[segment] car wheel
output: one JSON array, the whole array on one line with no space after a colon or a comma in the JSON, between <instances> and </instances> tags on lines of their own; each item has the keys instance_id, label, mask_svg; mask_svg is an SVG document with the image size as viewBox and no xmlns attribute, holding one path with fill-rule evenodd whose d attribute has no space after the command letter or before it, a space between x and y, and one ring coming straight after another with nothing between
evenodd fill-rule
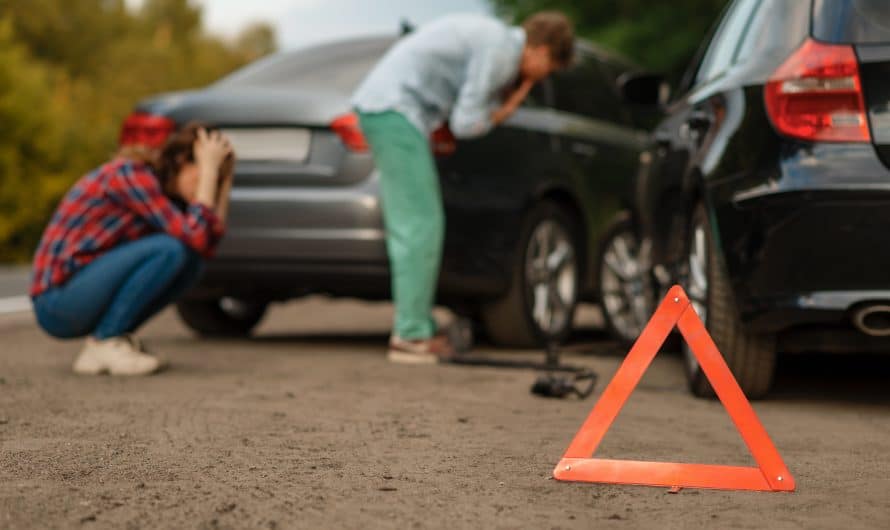
<instances>
[{"instance_id":1,"label":"car wheel","mask_svg":"<svg viewBox=\"0 0 890 530\"><path fill-rule=\"evenodd\" d=\"M774 376L776 359L775 335L752 334L745 331L740 319L725 266L716 247L705 207L700 203L694 211L689 230L687 249L688 258L682 269L682 281L693 307L703 321L746 396L753 399L764 397L769 390ZM687 344L683 341L684 366L691 391L699 397L714 397L715 393L696 359Z\"/></svg>"},{"instance_id":2,"label":"car wheel","mask_svg":"<svg viewBox=\"0 0 890 530\"><path fill-rule=\"evenodd\" d=\"M263 317L268 307L268 303L224 297L219 299L213 299L183 300L177 303L177 309L181 318L187 326L199 334L205 336L248 336Z\"/></svg>"},{"instance_id":3,"label":"car wheel","mask_svg":"<svg viewBox=\"0 0 890 530\"><path fill-rule=\"evenodd\" d=\"M571 332L578 297L580 264L578 248L577 225L573 217L557 204L546 201L534 208L524 220L513 270L510 288L506 296L483 306L481 314L488 337L497 345L528 348L540 347L548 342L565 340Z\"/></svg>"},{"instance_id":4,"label":"car wheel","mask_svg":"<svg viewBox=\"0 0 890 530\"><path fill-rule=\"evenodd\" d=\"M598 290L600 297L600 303L607 328L616 339L629 344L636 340L648 322L654 309L652 287L648 271L641 260L641 246L632 219L628 213L622 213L612 225L603 238L598 259Z\"/></svg>"}]
</instances>

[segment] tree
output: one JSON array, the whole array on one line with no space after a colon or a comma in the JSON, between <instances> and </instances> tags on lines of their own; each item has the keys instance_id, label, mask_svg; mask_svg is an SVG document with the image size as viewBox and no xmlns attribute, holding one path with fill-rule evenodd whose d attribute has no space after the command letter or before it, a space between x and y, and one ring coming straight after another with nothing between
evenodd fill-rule
<instances>
[{"instance_id":1,"label":"tree","mask_svg":"<svg viewBox=\"0 0 890 530\"><path fill-rule=\"evenodd\" d=\"M25 261L30 257L49 216L62 195L77 178L110 157L115 150L121 122L140 99L156 93L204 86L237 68L276 48L273 29L260 24L250 27L237 42L229 43L205 33L200 9L187 0L146 0L138 13L127 9L124 0L0 0L0 124L0 261Z\"/></svg>"},{"instance_id":2,"label":"tree","mask_svg":"<svg viewBox=\"0 0 890 530\"><path fill-rule=\"evenodd\" d=\"M42 223L48 215L47 204L59 196L69 184L63 170L65 154L73 151L64 125L67 119L51 87L49 70L33 61L24 46L13 42L12 25L8 19L0 18L0 121L3 125L0 129L0 244L0 261L25 257L39 235Z\"/></svg>"},{"instance_id":3,"label":"tree","mask_svg":"<svg viewBox=\"0 0 890 530\"><path fill-rule=\"evenodd\" d=\"M275 31L270 26L264 23L255 23L242 30L236 41L236 48L246 57L252 60L274 52L277 47Z\"/></svg>"},{"instance_id":4,"label":"tree","mask_svg":"<svg viewBox=\"0 0 890 530\"><path fill-rule=\"evenodd\" d=\"M559 10L570 16L575 23L579 35L624 54L647 68L677 76L683 70L726 4L727 0L673 0L669 2L654 2L650 0L492 0L498 12L518 22L537 10Z\"/></svg>"}]
</instances>

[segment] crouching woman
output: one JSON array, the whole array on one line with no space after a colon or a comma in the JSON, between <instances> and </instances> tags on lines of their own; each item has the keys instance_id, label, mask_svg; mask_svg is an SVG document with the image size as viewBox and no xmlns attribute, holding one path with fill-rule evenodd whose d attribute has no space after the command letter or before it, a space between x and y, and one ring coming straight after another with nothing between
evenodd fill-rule
<instances>
[{"instance_id":1,"label":"crouching woman","mask_svg":"<svg viewBox=\"0 0 890 530\"><path fill-rule=\"evenodd\" d=\"M156 156L150 157L124 153L80 179L63 199L45 230L35 256L30 293L38 323L48 334L61 339L86 337L86 342L72 368L77 374L146 375L158 371L164 363L146 351L132 335L142 324L178 298L199 278L204 260L210 258L223 233L232 179L232 149L227 138L218 131L209 131L198 124L190 124L173 133Z\"/></svg>"}]
</instances>

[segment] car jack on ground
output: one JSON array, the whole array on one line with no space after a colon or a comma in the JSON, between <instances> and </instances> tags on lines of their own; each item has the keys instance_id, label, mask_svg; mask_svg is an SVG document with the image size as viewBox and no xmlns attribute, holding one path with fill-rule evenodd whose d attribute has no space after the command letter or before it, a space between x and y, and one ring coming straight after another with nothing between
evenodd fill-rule
<instances>
[{"instance_id":1,"label":"car jack on ground","mask_svg":"<svg viewBox=\"0 0 890 530\"><path fill-rule=\"evenodd\" d=\"M545 373L540 374L529 391L535 395L551 398L565 398L573 394L580 399L585 399L593 393L598 377L596 373L588 368L562 363L560 359L561 348L559 342L554 341L547 343L544 362L502 359L476 355L468 353L473 343L471 322L459 318L452 326L451 337L459 353L451 362L451 364L467 366L534 370Z\"/></svg>"}]
</instances>

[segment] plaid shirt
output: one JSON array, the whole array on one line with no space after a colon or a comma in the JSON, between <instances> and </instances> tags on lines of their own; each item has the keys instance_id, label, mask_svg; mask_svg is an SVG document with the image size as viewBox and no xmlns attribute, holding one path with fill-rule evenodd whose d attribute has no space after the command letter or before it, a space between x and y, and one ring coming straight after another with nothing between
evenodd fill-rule
<instances>
[{"instance_id":1,"label":"plaid shirt","mask_svg":"<svg viewBox=\"0 0 890 530\"><path fill-rule=\"evenodd\" d=\"M133 241L152 233L165 232L205 257L211 256L224 231L224 224L211 209L201 204L190 204L184 211L173 203L164 193L156 177L146 165L118 158L93 171L79 180L63 199L45 230L35 255L30 295L34 297L63 284L82 268L106 252L121 244Z\"/></svg>"}]
</instances>

